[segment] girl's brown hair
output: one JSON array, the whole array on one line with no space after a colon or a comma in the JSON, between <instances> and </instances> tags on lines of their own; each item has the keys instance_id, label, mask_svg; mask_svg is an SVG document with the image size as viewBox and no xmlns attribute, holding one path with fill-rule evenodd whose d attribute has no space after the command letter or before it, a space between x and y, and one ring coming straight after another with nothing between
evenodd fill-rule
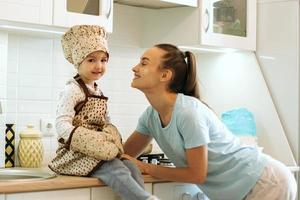
<instances>
[{"instance_id":1,"label":"girl's brown hair","mask_svg":"<svg viewBox=\"0 0 300 200\"><path fill-rule=\"evenodd\" d=\"M169 85L169 89L173 92L180 93L198 98L200 100L199 84L198 82L197 75L196 62L195 57L193 53L188 51L184 52L180 51L177 47L171 44L158 44L154 46L165 51L167 53L163 56L163 60L160 67L172 70L173 74L174 74L171 81Z\"/></svg>"}]
</instances>

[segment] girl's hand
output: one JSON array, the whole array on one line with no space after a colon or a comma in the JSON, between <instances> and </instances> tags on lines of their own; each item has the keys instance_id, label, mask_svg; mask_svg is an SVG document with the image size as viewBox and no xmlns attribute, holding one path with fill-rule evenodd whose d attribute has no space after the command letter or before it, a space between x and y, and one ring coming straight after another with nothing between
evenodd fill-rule
<instances>
[{"instance_id":1,"label":"girl's hand","mask_svg":"<svg viewBox=\"0 0 300 200\"><path fill-rule=\"evenodd\" d=\"M142 162L138 160L137 159L130 156L126 154L122 154L121 157L121 159L124 159L132 161L140 170L142 174L147 174L146 171L149 166L149 164Z\"/></svg>"}]
</instances>

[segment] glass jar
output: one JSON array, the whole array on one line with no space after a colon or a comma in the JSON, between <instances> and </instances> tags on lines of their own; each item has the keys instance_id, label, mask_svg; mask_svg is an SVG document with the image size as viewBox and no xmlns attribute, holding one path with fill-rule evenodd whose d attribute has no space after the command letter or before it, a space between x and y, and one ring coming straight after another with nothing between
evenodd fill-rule
<instances>
[{"instance_id":1,"label":"glass jar","mask_svg":"<svg viewBox=\"0 0 300 200\"><path fill-rule=\"evenodd\" d=\"M43 155L44 151L42 142L41 140L42 136L41 132L35 129L33 125L29 124L25 130L20 132L19 137L20 135L20 139L18 147L18 154L19 162L21 167L34 168L36 168L41 167L43 159Z\"/></svg>"}]
</instances>

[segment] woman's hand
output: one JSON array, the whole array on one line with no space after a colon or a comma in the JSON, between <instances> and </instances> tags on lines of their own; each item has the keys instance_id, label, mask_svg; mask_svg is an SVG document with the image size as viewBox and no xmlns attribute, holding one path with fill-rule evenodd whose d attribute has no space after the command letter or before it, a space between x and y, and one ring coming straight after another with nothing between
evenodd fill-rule
<instances>
[{"instance_id":1,"label":"woman's hand","mask_svg":"<svg viewBox=\"0 0 300 200\"><path fill-rule=\"evenodd\" d=\"M138 160L137 159L130 156L126 154L122 154L121 157L121 159L124 159L132 161L140 170L142 174L149 174L146 172L148 167L149 167L149 164L142 162Z\"/></svg>"}]
</instances>

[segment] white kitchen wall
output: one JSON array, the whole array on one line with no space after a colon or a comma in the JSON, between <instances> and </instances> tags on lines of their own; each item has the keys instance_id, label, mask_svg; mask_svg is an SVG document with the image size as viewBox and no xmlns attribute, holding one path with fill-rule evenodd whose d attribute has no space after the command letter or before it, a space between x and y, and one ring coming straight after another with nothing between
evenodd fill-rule
<instances>
[{"instance_id":1,"label":"white kitchen wall","mask_svg":"<svg viewBox=\"0 0 300 200\"><path fill-rule=\"evenodd\" d=\"M235 108L245 107L253 113L256 123L258 140L258 144L264 148L263 151L289 166L295 166L295 161L277 112L256 58L255 54L252 52L247 52L237 51L239 52L227 53L204 53L198 54L197 59L199 77L201 84L201 91L203 100L210 105L219 116L223 112Z\"/></svg>"}]
</instances>

